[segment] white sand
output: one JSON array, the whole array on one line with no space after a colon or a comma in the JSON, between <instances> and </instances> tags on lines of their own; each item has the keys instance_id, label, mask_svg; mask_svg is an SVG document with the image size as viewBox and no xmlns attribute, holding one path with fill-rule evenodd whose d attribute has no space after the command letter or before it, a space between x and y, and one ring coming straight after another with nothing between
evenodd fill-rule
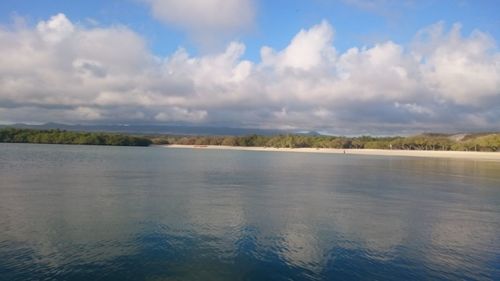
<instances>
[{"instance_id":1,"label":"white sand","mask_svg":"<svg viewBox=\"0 0 500 281\"><path fill-rule=\"evenodd\" d=\"M392 156L430 157L441 158L452 158L469 159L495 161L500 161L500 152L474 152L452 151L434 151L412 150L392 150L370 149L339 149L319 148L321 149L313 148L282 148L260 147L250 147L228 146L206 146L184 145L163 145L163 147L172 148L181 148L213 150L232 150L255 151L282 152L325 153L341 154L352 155L369 155Z\"/></svg>"}]
</instances>

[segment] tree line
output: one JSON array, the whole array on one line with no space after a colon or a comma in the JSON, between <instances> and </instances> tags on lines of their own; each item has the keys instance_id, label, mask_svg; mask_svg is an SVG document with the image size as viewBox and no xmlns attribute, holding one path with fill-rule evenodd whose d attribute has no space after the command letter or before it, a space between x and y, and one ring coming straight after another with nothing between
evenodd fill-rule
<instances>
[{"instance_id":1,"label":"tree line","mask_svg":"<svg viewBox=\"0 0 500 281\"><path fill-rule=\"evenodd\" d=\"M152 143L157 144L206 145L233 146L251 146L285 148L325 148L348 149L389 149L412 150L476 151L486 151L493 152L500 151L500 134L468 135L461 139L457 140L448 135L440 134L425 134L421 135L405 137L375 137L367 136L353 137L331 136L289 135L265 136L258 135L240 136L161 136L151 137Z\"/></svg>"},{"instance_id":2,"label":"tree line","mask_svg":"<svg viewBox=\"0 0 500 281\"><path fill-rule=\"evenodd\" d=\"M0 142L13 143L29 143L52 144L69 144L92 145L128 146L148 146L153 142L149 139L144 137L124 135L122 134L100 133L92 132L79 132L60 130L56 129L52 130L18 129L16 128L5 128L0 130Z\"/></svg>"},{"instance_id":3,"label":"tree line","mask_svg":"<svg viewBox=\"0 0 500 281\"><path fill-rule=\"evenodd\" d=\"M46 130L6 128L0 130L0 142L19 143L71 144L126 146L148 146L152 144L162 145L167 144L196 145L203 146L207 145L228 146L244 146L286 148L324 148L347 149L382 149L465 151L482 151L495 152L500 151L500 133L476 134L464 135L458 138L451 135L441 134L427 134L405 137L377 137L367 136L353 137L291 134L268 136L258 135L236 136L195 136L161 135L137 136L111 133L93 132L82 132L59 130Z\"/></svg>"}]
</instances>

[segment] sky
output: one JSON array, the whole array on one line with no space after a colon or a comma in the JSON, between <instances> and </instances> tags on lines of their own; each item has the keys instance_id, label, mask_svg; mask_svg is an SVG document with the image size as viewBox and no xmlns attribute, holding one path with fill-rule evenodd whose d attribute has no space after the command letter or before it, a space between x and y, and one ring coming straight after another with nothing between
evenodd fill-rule
<instances>
[{"instance_id":1,"label":"sky","mask_svg":"<svg viewBox=\"0 0 500 281\"><path fill-rule=\"evenodd\" d=\"M64 1L60 0L1 0L0 5L0 124L58 122L72 124L169 124L300 130L313 130L335 134L406 134L419 132L498 131L500 126L500 55L498 44L500 29L499 5L497 0L306 0L121 0Z\"/></svg>"}]
</instances>

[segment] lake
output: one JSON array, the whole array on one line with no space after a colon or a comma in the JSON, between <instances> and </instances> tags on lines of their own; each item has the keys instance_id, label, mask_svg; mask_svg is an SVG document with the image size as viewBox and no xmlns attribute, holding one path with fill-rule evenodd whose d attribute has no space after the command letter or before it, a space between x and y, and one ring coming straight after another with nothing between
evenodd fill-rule
<instances>
[{"instance_id":1,"label":"lake","mask_svg":"<svg viewBox=\"0 0 500 281\"><path fill-rule=\"evenodd\" d=\"M186 149L18 144L0 144L0 280L341 280L500 280L500 163L468 160L375 156Z\"/></svg>"}]
</instances>

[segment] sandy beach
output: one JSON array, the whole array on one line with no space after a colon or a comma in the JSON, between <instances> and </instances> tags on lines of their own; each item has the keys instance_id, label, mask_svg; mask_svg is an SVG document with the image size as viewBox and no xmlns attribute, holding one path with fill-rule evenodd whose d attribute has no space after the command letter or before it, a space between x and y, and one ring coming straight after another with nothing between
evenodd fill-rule
<instances>
[{"instance_id":1,"label":"sandy beach","mask_svg":"<svg viewBox=\"0 0 500 281\"><path fill-rule=\"evenodd\" d=\"M229 150L252 151L283 152L308 153L323 153L338 154L361 155L397 156L421 157L448 158L469 159L491 161L500 161L500 152L475 152L453 151L434 151L412 150L392 150L370 149L341 149L319 148L284 148L262 147L251 147L229 146L211 146L183 145L161 145L164 147L168 148L218 150Z\"/></svg>"}]
</instances>

